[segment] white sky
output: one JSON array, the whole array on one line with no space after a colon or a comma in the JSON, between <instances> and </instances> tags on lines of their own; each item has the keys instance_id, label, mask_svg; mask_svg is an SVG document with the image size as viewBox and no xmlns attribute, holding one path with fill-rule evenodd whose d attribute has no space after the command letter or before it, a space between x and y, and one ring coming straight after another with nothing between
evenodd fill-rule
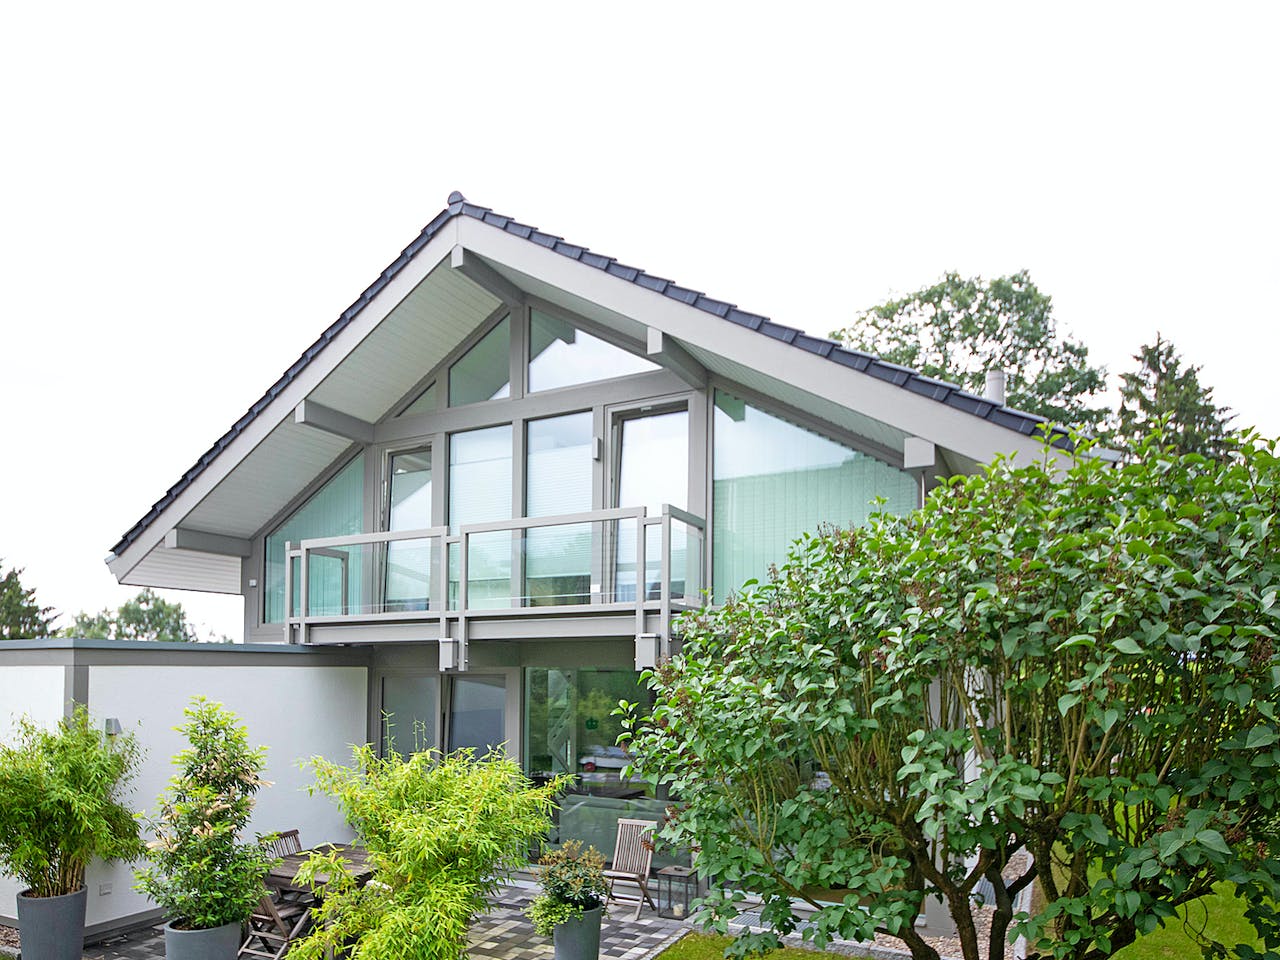
<instances>
[{"instance_id":1,"label":"white sky","mask_svg":"<svg viewBox=\"0 0 1280 960\"><path fill-rule=\"evenodd\" d=\"M842 4L683 4L470 4L5 4L0 15L0 330L0 450L0 557L61 612L116 606L135 591L115 585L102 560L110 546L280 374L460 188L471 200L785 323L823 334L890 294L916 289L950 269L990 276L1025 268L1054 299L1060 324L1114 372L1160 329L1246 423L1280 434L1275 403L1280 249L1280 6L1273 4ZM206 627L240 636L240 600L175 593Z\"/></svg>"}]
</instances>

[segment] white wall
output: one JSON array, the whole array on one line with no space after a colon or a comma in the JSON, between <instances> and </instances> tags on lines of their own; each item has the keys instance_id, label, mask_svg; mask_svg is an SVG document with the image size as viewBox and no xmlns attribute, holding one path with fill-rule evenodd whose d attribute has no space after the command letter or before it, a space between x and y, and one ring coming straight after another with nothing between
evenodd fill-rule
<instances>
[{"instance_id":1,"label":"white wall","mask_svg":"<svg viewBox=\"0 0 1280 960\"><path fill-rule=\"evenodd\" d=\"M367 714L367 670L363 667L325 666L90 665L87 703L96 722L117 717L124 728L137 734L145 754L128 803L139 811L152 809L172 774L172 757L186 742L173 728L183 722L182 711L196 694L222 703L246 724L251 745L268 745L266 779L274 783L260 792L251 829L264 833L298 827L304 846L353 837L331 800L322 796L309 797L304 789L313 779L300 766L300 761L315 754L341 761L349 760L351 744L365 741ZM89 894L86 920L89 927L145 912L155 906L135 890L131 864L91 864L86 878ZM14 916L16 886L9 882L0 887L0 915ZM0 679L13 671L33 668L0 667ZM62 695L62 668L58 666L58 701Z\"/></svg>"},{"instance_id":2,"label":"white wall","mask_svg":"<svg viewBox=\"0 0 1280 960\"><path fill-rule=\"evenodd\" d=\"M9 742L15 733L15 720L25 715L44 727L53 727L64 715L65 669L59 665L23 665L0 667L0 742ZM21 887L18 882L0 874L0 916L15 917L15 898Z\"/></svg>"},{"instance_id":3,"label":"white wall","mask_svg":"<svg viewBox=\"0 0 1280 960\"><path fill-rule=\"evenodd\" d=\"M15 730L15 720L26 714L42 726L51 727L64 716L64 699L65 667L56 665L42 666L25 665L0 668L0 742L8 742Z\"/></svg>"}]
</instances>

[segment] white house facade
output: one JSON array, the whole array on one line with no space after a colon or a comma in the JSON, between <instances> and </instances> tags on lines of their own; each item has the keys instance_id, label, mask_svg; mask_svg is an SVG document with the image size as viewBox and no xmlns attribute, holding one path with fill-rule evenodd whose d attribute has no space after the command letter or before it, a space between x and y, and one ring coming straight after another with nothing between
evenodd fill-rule
<instances>
[{"instance_id":1,"label":"white house facade","mask_svg":"<svg viewBox=\"0 0 1280 960\"><path fill-rule=\"evenodd\" d=\"M34 644L0 655L0 669L61 669L50 681L64 700L95 704L95 671L136 659L201 693L198 671L271 662L285 710L316 717L326 743L364 737L385 749L505 746L533 777L577 773L580 787L564 804L560 830L607 848L619 815L660 812L664 802L620 778L616 702L645 698L638 672L679 648L672 621L683 611L720 600L784 559L789 542L822 524L857 525L874 509L909 512L941 476L971 471L997 454L1042 455L1040 419L716 300L471 204L456 192L423 232L210 450L113 546L107 564L121 584L243 595L245 646L197 662L193 651ZM113 717L131 708L101 676ZM343 679L287 682L311 668Z\"/></svg>"}]
</instances>

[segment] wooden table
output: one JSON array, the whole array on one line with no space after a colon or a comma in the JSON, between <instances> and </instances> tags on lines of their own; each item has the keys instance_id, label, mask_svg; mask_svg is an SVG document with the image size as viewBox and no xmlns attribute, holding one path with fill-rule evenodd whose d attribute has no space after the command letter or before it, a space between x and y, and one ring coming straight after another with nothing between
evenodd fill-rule
<instances>
[{"instance_id":1,"label":"wooden table","mask_svg":"<svg viewBox=\"0 0 1280 960\"><path fill-rule=\"evenodd\" d=\"M276 889L311 893L313 889L297 880L298 872L313 853L320 854L336 853L347 862L344 871L362 885L372 878L374 871L368 860L367 850L362 847L344 843L323 843L307 850L285 856L279 864L268 872L265 883ZM318 873L315 878L315 885L321 889L328 879L327 873Z\"/></svg>"}]
</instances>

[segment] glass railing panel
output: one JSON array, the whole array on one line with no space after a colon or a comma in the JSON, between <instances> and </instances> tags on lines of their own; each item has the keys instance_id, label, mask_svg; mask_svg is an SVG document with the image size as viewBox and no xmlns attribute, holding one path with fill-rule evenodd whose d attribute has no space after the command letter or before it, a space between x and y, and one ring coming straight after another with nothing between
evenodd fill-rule
<instances>
[{"instance_id":1,"label":"glass railing panel","mask_svg":"<svg viewBox=\"0 0 1280 960\"><path fill-rule=\"evenodd\" d=\"M513 605L512 576L513 545L517 534L511 531L502 530L472 534L468 538L467 579L467 609L478 610L507 608ZM450 609L460 609L461 544L451 544L449 556L449 595Z\"/></svg>"},{"instance_id":2,"label":"glass railing panel","mask_svg":"<svg viewBox=\"0 0 1280 960\"><path fill-rule=\"evenodd\" d=\"M522 539L523 552L524 585L520 600L521 605L531 607L588 604L592 602L593 571L602 569L601 560L603 545L603 523L579 523L527 529Z\"/></svg>"},{"instance_id":3,"label":"glass railing panel","mask_svg":"<svg viewBox=\"0 0 1280 960\"><path fill-rule=\"evenodd\" d=\"M389 541L385 545L383 572L381 578L383 599L382 610L388 612L428 611L439 606L438 597L433 605L432 595L440 545L439 540L434 538Z\"/></svg>"},{"instance_id":4,"label":"glass railing panel","mask_svg":"<svg viewBox=\"0 0 1280 960\"><path fill-rule=\"evenodd\" d=\"M367 544L338 547L309 548L304 553L306 588L305 615L311 617L340 616L355 612L352 607L359 607L362 595L362 575L368 565L365 556Z\"/></svg>"},{"instance_id":5,"label":"glass railing panel","mask_svg":"<svg viewBox=\"0 0 1280 960\"><path fill-rule=\"evenodd\" d=\"M362 616L432 610L433 571L438 561L439 541L435 538L414 538L399 540L308 548L306 552L307 617Z\"/></svg>"},{"instance_id":6,"label":"glass railing panel","mask_svg":"<svg viewBox=\"0 0 1280 960\"><path fill-rule=\"evenodd\" d=\"M617 602L635 603L637 599L637 589L636 554L638 521L631 519L617 521L616 547L613 554L614 564L613 599ZM660 598L661 544L661 528L657 523L644 526L645 536L645 568L642 580L644 599L655 600Z\"/></svg>"},{"instance_id":7,"label":"glass railing panel","mask_svg":"<svg viewBox=\"0 0 1280 960\"><path fill-rule=\"evenodd\" d=\"M701 588L700 564L701 566L700 546L697 529L684 521L673 517L670 522L670 561L668 566L670 581L670 596L672 600L696 599L700 593Z\"/></svg>"}]
</instances>

